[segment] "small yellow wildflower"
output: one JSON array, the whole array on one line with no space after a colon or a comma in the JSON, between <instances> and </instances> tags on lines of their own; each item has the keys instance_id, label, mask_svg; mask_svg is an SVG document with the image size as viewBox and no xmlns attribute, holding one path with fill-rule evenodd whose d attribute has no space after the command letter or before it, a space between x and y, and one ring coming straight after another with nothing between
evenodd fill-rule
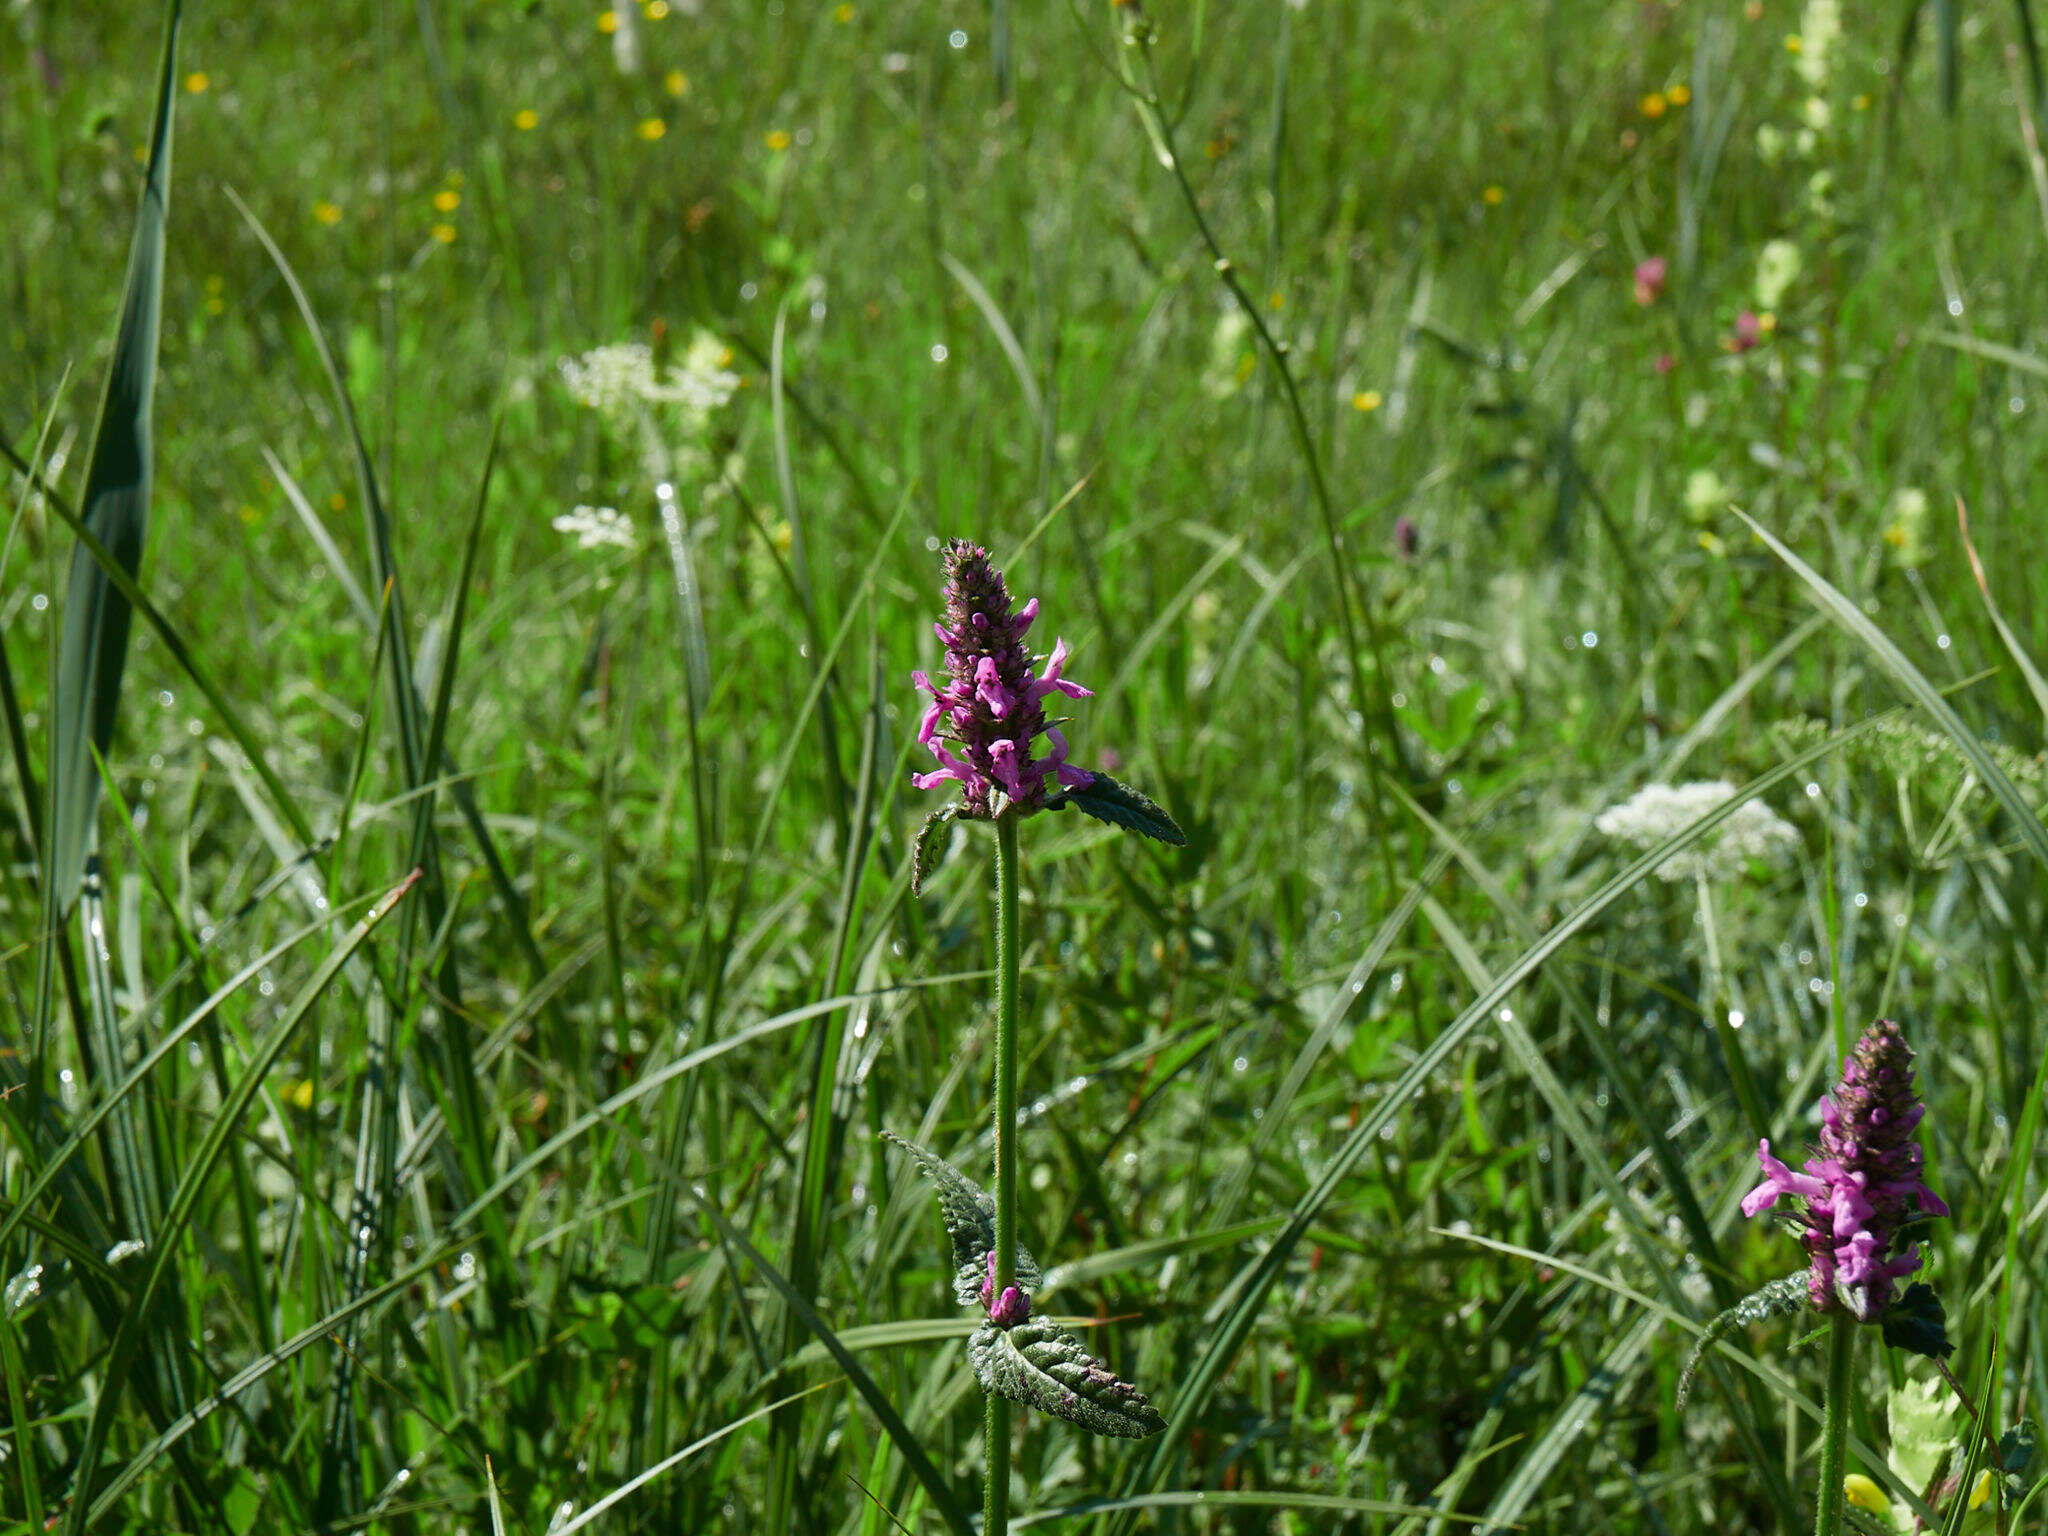
<instances>
[{"instance_id":1,"label":"small yellow wildflower","mask_svg":"<svg viewBox=\"0 0 2048 1536\"><path fill-rule=\"evenodd\" d=\"M1864 111L1869 109L1872 104L1872 99L1868 94L1858 93L1852 100L1852 108L1857 111Z\"/></svg>"},{"instance_id":2,"label":"small yellow wildflower","mask_svg":"<svg viewBox=\"0 0 2048 1536\"><path fill-rule=\"evenodd\" d=\"M539 116L536 110L528 108L519 110L513 117L513 123L516 129L523 131L530 131L538 127Z\"/></svg>"},{"instance_id":3,"label":"small yellow wildflower","mask_svg":"<svg viewBox=\"0 0 2048 1536\"><path fill-rule=\"evenodd\" d=\"M1802 41L1798 34L1788 34L1784 40L1784 46L1787 51L1795 55L1801 54L1803 46Z\"/></svg>"},{"instance_id":4,"label":"small yellow wildflower","mask_svg":"<svg viewBox=\"0 0 2048 1536\"><path fill-rule=\"evenodd\" d=\"M338 224L343 216L342 209L333 203L323 200L315 203L312 210L314 218L323 225L332 226Z\"/></svg>"},{"instance_id":5,"label":"small yellow wildflower","mask_svg":"<svg viewBox=\"0 0 2048 1536\"><path fill-rule=\"evenodd\" d=\"M252 526L258 521L259 515L254 507L246 503L237 508L238 519L245 525Z\"/></svg>"},{"instance_id":6,"label":"small yellow wildflower","mask_svg":"<svg viewBox=\"0 0 2048 1536\"><path fill-rule=\"evenodd\" d=\"M856 15L855 7L849 3L842 3L836 7L833 14L836 22L842 25L850 23Z\"/></svg>"},{"instance_id":7,"label":"small yellow wildflower","mask_svg":"<svg viewBox=\"0 0 2048 1536\"><path fill-rule=\"evenodd\" d=\"M1503 202L1505 194L1503 188L1498 185L1490 185L1482 191L1482 200L1489 206L1498 206Z\"/></svg>"},{"instance_id":8,"label":"small yellow wildflower","mask_svg":"<svg viewBox=\"0 0 2048 1536\"><path fill-rule=\"evenodd\" d=\"M1757 316L1759 329L1765 333L1770 333L1775 331L1777 324L1775 313L1771 311L1765 311Z\"/></svg>"},{"instance_id":9,"label":"small yellow wildflower","mask_svg":"<svg viewBox=\"0 0 2048 1536\"><path fill-rule=\"evenodd\" d=\"M793 531L790 523L786 520L778 520L770 531L770 540L775 549L782 554L788 554L793 546Z\"/></svg>"},{"instance_id":10,"label":"small yellow wildflower","mask_svg":"<svg viewBox=\"0 0 2048 1536\"><path fill-rule=\"evenodd\" d=\"M204 72L195 71L187 75L184 80L184 87L188 93L196 95L206 92L210 86L210 77Z\"/></svg>"},{"instance_id":11,"label":"small yellow wildflower","mask_svg":"<svg viewBox=\"0 0 2048 1536\"><path fill-rule=\"evenodd\" d=\"M765 136L764 142L769 150L779 153L786 151L791 145L791 137L787 132L778 129L768 132Z\"/></svg>"},{"instance_id":12,"label":"small yellow wildflower","mask_svg":"<svg viewBox=\"0 0 2048 1536\"><path fill-rule=\"evenodd\" d=\"M347 503L345 495L340 492L334 492L329 499L329 505L331 510L338 512L345 510Z\"/></svg>"},{"instance_id":13,"label":"small yellow wildflower","mask_svg":"<svg viewBox=\"0 0 2048 1536\"><path fill-rule=\"evenodd\" d=\"M1641 98L1639 108L1643 116L1653 119L1659 118L1665 114L1669 103L1666 96L1661 93L1653 92Z\"/></svg>"},{"instance_id":14,"label":"small yellow wildflower","mask_svg":"<svg viewBox=\"0 0 2048 1536\"><path fill-rule=\"evenodd\" d=\"M1269 296L1268 304L1270 309L1277 311L1283 308L1285 303L1285 296L1283 292L1275 290Z\"/></svg>"},{"instance_id":15,"label":"small yellow wildflower","mask_svg":"<svg viewBox=\"0 0 2048 1536\"><path fill-rule=\"evenodd\" d=\"M1990 1498L1994 1487L1992 1471L1986 1469L1980 1473L1973 1485L1968 1502L1968 1507L1972 1510L1980 1509Z\"/></svg>"},{"instance_id":16,"label":"small yellow wildflower","mask_svg":"<svg viewBox=\"0 0 2048 1536\"><path fill-rule=\"evenodd\" d=\"M444 223L436 223L431 230L432 239L445 245L453 243L457 237L457 230L452 224Z\"/></svg>"},{"instance_id":17,"label":"small yellow wildflower","mask_svg":"<svg viewBox=\"0 0 2048 1536\"><path fill-rule=\"evenodd\" d=\"M1844 1478L1844 1485L1847 1502L1852 1505L1881 1515L1890 1510L1890 1500L1881 1487L1868 1477L1859 1473L1851 1473Z\"/></svg>"},{"instance_id":18,"label":"small yellow wildflower","mask_svg":"<svg viewBox=\"0 0 2048 1536\"><path fill-rule=\"evenodd\" d=\"M687 93L689 86L688 77L680 70L672 70L664 77L664 86L670 95L679 97Z\"/></svg>"},{"instance_id":19,"label":"small yellow wildflower","mask_svg":"<svg viewBox=\"0 0 2048 1536\"><path fill-rule=\"evenodd\" d=\"M612 9L607 9L599 15L596 24L597 28L601 33L609 35L617 31L619 24L619 18Z\"/></svg>"},{"instance_id":20,"label":"small yellow wildflower","mask_svg":"<svg viewBox=\"0 0 2048 1536\"><path fill-rule=\"evenodd\" d=\"M1689 87L1681 83L1670 86L1664 93L1669 104L1674 107L1683 107L1689 104L1691 97L1691 93Z\"/></svg>"},{"instance_id":21,"label":"small yellow wildflower","mask_svg":"<svg viewBox=\"0 0 2048 1536\"><path fill-rule=\"evenodd\" d=\"M665 122L658 118L649 118L641 122L636 129L637 136L650 143L662 138L666 132Z\"/></svg>"},{"instance_id":22,"label":"small yellow wildflower","mask_svg":"<svg viewBox=\"0 0 2048 1536\"><path fill-rule=\"evenodd\" d=\"M670 7L666 0L649 0L644 9L646 16L651 20L659 21L666 18L670 13Z\"/></svg>"},{"instance_id":23,"label":"small yellow wildflower","mask_svg":"<svg viewBox=\"0 0 2048 1536\"><path fill-rule=\"evenodd\" d=\"M1380 391L1368 389L1354 393L1351 403L1356 411L1367 413L1377 410L1383 402Z\"/></svg>"},{"instance_id":24,"label":"small yellow wildflower","mask_svg":"<svg viewBox=\"0 0 2048 1536\"><path fill-rule=\"evenodd\" d=\"M461 199L460 194L452 189L445 189L436 193L432 200L433 207L440 213L451 213L459 206Z\"/></svg>"},{"instance_id":25,"label":"small yellow wildflower","mask_svg":"<svg viewBox=\"0 0 2048 1536\"><path fill-rule=\"evenodd\" d=\"M1702 530L1698 535L1697 541L1700 548L1710 554L1719 557L1724 553L1725 547L1722 540L1710 530Z\"/></svg>"},{"instance_id":26,"label":"small yellow wildflower","mask_svg":"<svg viewBox=\"0 0 2048 1536\"><path fill-rule=\"evenodd\" d=\"M310 1109L314 1100L314 1087L308 1079L293 1084L287 1091L285 1096L290 1103L301 1110Z\"/></svg>"},{"instance_id":27,"label":"small yellow wildflower","mask_svg":"<svg viewBox=\"0 0 2048 1536\"><path fill-rule=\"evenodd\" d=\"M207 298L204 307L209 315L218 316L224 313L225 309L224 300L217 296Z\"/></svg>"}]
</instances>

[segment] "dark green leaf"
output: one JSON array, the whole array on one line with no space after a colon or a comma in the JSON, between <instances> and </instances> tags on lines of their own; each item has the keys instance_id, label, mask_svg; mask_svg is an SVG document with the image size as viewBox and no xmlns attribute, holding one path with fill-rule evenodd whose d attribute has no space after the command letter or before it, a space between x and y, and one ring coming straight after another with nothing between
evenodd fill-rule
<instances>
[{"instance_id":1,"label":"dark green leaf","mask_svg":"<svg viewBox=\"0 0 2048 1536\"><path fill-rule=\"evenodd\" d=\"M1944 1306L1930 1285L1916 1281L1884 1313L1881 1319L1882 1334L1887 1345L1933 1359L1944 1359L1953 1352L1954 1345L1946 1336Z\"/></svg>"},{"instance_id":2,"label":"dark green leaf","mask_svg":"<svg viewBox=\"0 0 2048 1536\"><path fill-rule=\"evenodd\" d=\"M169 4L146 174L131 245L125 289L80 504L83 524L131 576L138 571L145 540L152 461L152 415L157 366L171 152L179 4ZM63 614L59 667L53 704L52 821L48 871L59 911L69 911L82 879L100 783L92 753L109 760L133 608L86 549L73 550Z\"/></svg>"},{"instance_id":3,"label":"dark green leaf","mask_svg":"<svg viewBox=\"0 0 2048 1536\"><path fill-rule=\"evenodd\" d=\"M1170 816L1146 795L1106 774L1096 772L1088 785L1070 790L1052 802L1054 806L1071 804L1093 818L1175 846L1185 846L1186 836Z\"/></svg>"},{"instance_id":4,"label":"dark green leaf","mask_svg":"<svg viewBox=\"0 0 2048 1536\"><path fill-rule=\"evenodd\" d=\"M1101 1435L1138 1439L1158 1433L1167 1423L1141 1391L1117 1378L1103 1363L1088 1354L1077 1338L1046 1317L1035 1317L1006 1330L986 1321L969 1339L968 1357L984 1389L1076 1424Z\"/></svg>"},{"instance_id":5,"label":"dark green leaf","mask_svg":"<svg viewBox=\"0 0 2048 1536\"><path fill-rule=\"evenodd\" d=\"M960 814L958 803L943 806L927 817L916 838L913 853L911 887L914 894L921 893L925 882L944 854L950 838L950 823Z\"/></svg>"},{"instance_id":6,"label":"dark green leaf","mask_svg":"<svg viewBox=\"0 0 2048 1536\"><path fill-rule=\"evenodd\" d=\"M975 1185L944 1159L892 1132L882 1131L883 1138L909 1152L938 1195L942 1220L953 1243L956 1299L964 1306L980 1307L980 1289L987 1275L986 1259L995 1246L995 1203L992 1196ZM1016 1285L1028 1295L1042 1284L1042 1273L1036 1260L1020 1244L1016 1251Z\"/></svg>"}]
</instances>

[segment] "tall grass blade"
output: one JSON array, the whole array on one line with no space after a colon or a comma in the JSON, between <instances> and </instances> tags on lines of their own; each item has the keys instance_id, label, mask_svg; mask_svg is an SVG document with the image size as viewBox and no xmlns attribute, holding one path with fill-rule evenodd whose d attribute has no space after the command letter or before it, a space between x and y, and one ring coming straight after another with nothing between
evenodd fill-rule
<instances>
[{"instance_id":1,"label":"tall grass blade","mask_svg":"<svg viewBox=\"0 0 2048 1536\"><path fill-rule=\"evenodd\" d=\"M1809 587L1818 605L1867 649L1957 746L1987 788L2009 814L2030 854L2048 867L2048 828L1977 737L1956 713L1943 694L1863 612L1861 608L1739 507L1734 513Z\"/></svg>"},{"instance_id":2,"label":"tall grass blade","mask_svg":"<svg viewBox=\"0 0 2048 1536\"><path fill-rule=\"evenodd\" d=\"M131 576L138 572L146 535L153 450L153 402L156 381L171 160L180 0L168 0L146 174L133 232L125 290L81 497L81 520ZM110 755L133 612L130 604L88 552L77 548L71 558L54 697L49 868L46 877L57 915L69 913L82 883L99 783L91 753Z\"/></svg>"}]
</instances>

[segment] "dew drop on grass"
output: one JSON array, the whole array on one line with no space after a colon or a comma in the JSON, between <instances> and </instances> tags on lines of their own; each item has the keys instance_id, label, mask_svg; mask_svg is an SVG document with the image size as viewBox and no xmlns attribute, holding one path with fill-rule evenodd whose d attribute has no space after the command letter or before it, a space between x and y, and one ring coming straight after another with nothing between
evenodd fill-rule
<instances>
[{"instance_id":1,"label":"dew drop on grass","mask_svg":"<svg viewBox=\"0 0 2048 1536\"><path fill-rule=\"evenodd\" d=\"M964 49L967 45L969 40L968 35L964 30L956 29L949 33L948 40L950 46L956 50Z\"/></svg>"},{"instance_id":2,"label":"dew drop on grass","mask_svg":"<svg viewBox=\"0 0 2048 1536\"><path fill-rule=\"evenodd\" d=\"M33 1264L8 1281L4 1293L5 1308L9 1317L16 1315L39 1298L41 1294L41 1277L45 1268L40 1264Z\"/></svg>"},{"instance_id":3,"label":"dew drop on grass","mask_svg":"<svg viewBox=\"0 0 2048 1536\"><path fill-rule=\"evenodd\" d=\"M1746 1016L1742 1010L1736 1009L1730 1009L1727 1015L1727 1022L1732 1029L1741 1029L1746 1021Z\"/></svg>"}]
</instances>

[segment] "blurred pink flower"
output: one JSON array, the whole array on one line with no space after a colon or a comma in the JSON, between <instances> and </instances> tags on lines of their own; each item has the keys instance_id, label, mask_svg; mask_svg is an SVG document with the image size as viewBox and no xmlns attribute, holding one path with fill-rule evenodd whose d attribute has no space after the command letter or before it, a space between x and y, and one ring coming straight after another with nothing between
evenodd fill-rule
<instances>
[{"instance_id":1,"label":"blurred pink flower","mask_svg":"<svg viewBox=\"0 0 2048 1536\"><path fill-rule=\"evenodd\" d=\"M1633 286L1634 300L1638 305L1647 306L1655 302L1662 292L1667 276L1667 262L1662 256L1652 256L1637 264L1633 270Z\"/></svg>"},{"instance_id":2,"label":"blurred pink flower","mask_svg":"<svg viewBox=\"0 0 2048 1536\"><path fill-rule=\"evenodd\" d=\"M1762 338L1763 328L1760 318L1754 311L1744 310L1736 318L1733 336L1725 341L1724 345L1728 350L1738 353L1745 352L1755 347Z\"/></svg>"},{"instance_id":3,"label":"blurred pink flower","mask_svg":"<svg viewBox=\"0 0 2048 1536\"><path fill-rule=\"evenodd\" d=\"M1677 360L1673 354L1667 351L1659 354L1654 363L1655 371L1660 375L1667 375L1673 371L1677 365Z\"/></svg>"}]
</instances>

